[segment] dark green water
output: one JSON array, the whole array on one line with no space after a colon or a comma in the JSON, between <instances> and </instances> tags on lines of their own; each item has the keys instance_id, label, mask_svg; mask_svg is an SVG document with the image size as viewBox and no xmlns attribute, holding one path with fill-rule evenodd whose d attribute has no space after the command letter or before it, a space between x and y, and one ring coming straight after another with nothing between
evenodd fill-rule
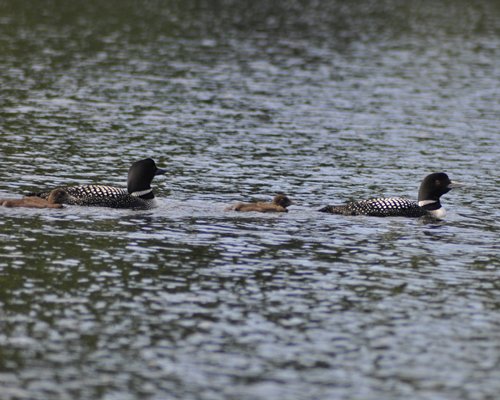
<instances>
[{"instance_id":1,"label":"dark green water","mask_svg":"<svg viewBox=\"0 0 500 400\"><path fill-rule=\"evenodd\" d=\"M59 210L0 209L0 399L241 399L496 399L500 390L500 277L499 226L500 6L494 1L357 1L270 2L204 1L112 1L0 1L0 197L17 197L28 191L65 184L104 183L125 186L128 165L149 155L169 172L153 182L159 205L152 211L131 211L69 207ZM449 213L444 222L344 217L316 213L319 206L378 195L402 195L415 199L420 179L434 171L444 171L468 187L448 193L442 200ZM277 191L287 193L295 203L286 215L237 215L222 210L236 201L268 199Z\"/></svg>"}]
</instances>

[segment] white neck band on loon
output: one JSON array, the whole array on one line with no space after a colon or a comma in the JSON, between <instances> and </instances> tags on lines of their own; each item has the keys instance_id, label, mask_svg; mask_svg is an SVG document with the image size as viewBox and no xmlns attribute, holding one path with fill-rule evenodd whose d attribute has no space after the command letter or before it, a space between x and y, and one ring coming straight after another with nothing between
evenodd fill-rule
<instances>
[{"instance_id":1,"label":"white neck band on loon","mask_svg":"<svg viewBox=\"0 0 500 400\"><path fill-rule=\"evenodd\" d=\"M435 200L421 200L423 201L418 201L418 205L421 207L423 207L427 205L432 204L438 202Z\"/></svg>"},{"instance_id":2,"label":"white neck band on loon","mask_svg":"<svg viewBox=\"0 0 500 400\"><path fill-rule=\"evenodd\" d=\"M427 209L428 212L434 217L440 219L444 218L446 214L446 212L445 208L441 206L440 202L435 200L423 200L418 202L418 205L423 208ZM426 206L435 205L430 207L426 207Z\"/></svg>"},{"instance_id":3,"label":"white neck band on loon","mask_svg":"<svg viewBox=\"0 0 500 400\"><path fill-rule=\"evenodd\" d=\"M132 193L131 192L131 196L139 197L143 196L152 192L152 188L147 189L142 191L136 191Z\"/></svg>"}]
</instances>

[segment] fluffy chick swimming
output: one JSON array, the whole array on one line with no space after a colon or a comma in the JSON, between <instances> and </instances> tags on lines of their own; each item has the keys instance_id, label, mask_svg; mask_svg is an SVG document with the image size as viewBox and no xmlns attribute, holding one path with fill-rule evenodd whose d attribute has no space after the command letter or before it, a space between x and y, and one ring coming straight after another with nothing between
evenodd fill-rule
<instances>
[{"instance_id":1,"label":"fluffy chick swimming","mask_svg":"<svg viewBox=\"0 0 500 400\"><path fill-rule=\"evenodd\" d=\"M266 213L271 212L288 212L287 207L293 203L291 201L286 195L280 194L275 196L272 202L266 202L244 203L238 203L225 209L228 211L249 212L262 212Z\"/></svg>"},{"instance_id":2,"label":"fluffy chick swimming","mask_svg":"<svg viewBox=\"0 0 500 400\"><path fill-rule=\"evenodd\" d=\"M62 204L67 200L68 194L62 189L58 188L51 191L46 199L35 197L26 197L18 199L0 199L0 206L9 207L38 208L61 208L64 206Z\"/></svg>"}]
</instances>

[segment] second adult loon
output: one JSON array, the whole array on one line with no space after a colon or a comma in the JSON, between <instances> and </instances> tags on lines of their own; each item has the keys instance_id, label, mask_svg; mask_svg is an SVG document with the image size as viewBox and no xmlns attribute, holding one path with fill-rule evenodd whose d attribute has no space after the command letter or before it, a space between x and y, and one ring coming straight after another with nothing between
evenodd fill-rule
<instances>
[{"instance_id":1,"label":"second adult loon","mask_svg":"<svg viewBox=\"0 0 500 400\"><path fill-rule=\"evenodd\" d=\"M425 177L420 185L417 202L402 197L375 198L366 200L351 202L344 205L332 206L326 206L318 211L335 214L350 215L360 215L384 217L388 216L421 217L427 215L437 218L442 218L447 214L440 202L440 197L454 188L464 186L460 183L451 181L446 173L441 172L431 174Z\"/></svg>"},{"instance_id":2,"label":"second adult loon","mask_svg":"<svg viewBox=\"0 0 500 400\"><path fill-rule=\"evenodd\" d=\"M157 168L156 164L150 157L133 163L128 172L128 178L127 189L104 185L88 185L61 187L65 193L63 203L66 204L84 206L96 206L116 208L151 208L155 204L153 191L151 187L151 182L156 175L164 174L166 170ZM46 199L50 196L51 190L41 192L28 194L28 196L36 196Z\"/></svg>"}]
</instances>

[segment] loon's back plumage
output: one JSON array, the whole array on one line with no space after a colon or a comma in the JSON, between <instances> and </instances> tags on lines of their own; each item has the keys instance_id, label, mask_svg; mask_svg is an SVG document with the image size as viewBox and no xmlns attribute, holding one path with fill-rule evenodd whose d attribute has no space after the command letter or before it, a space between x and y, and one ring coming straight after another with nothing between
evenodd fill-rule
<instances>
[{"instance_id":1,"label":"loon's back plumage","mask_svg":"<svg viewBox=\"0 0 500 400\"><path fill-rule=\"evenodd\" d=\"M125 189L110 186L100 185L80 185L82 186L58 187L68 193L63 204L85 206L96 206L116 208L147 208L148 206L147 201L135 196L130 195ZM47 199L51 191L34 194L38 197Z\"/></svg>"},{"instance_id":2,"label":"loon's back plumage","mask_svg":"<svg viewBox=\"0 0 500 400\"><path fill-rule=\"evenodd\" d=\"M422 208L414 201L409 200L405 198L395 197L390 198L375 198L366 200L351 202L344 205L329 206L324 207L318 211L350 216L355 215L360 215L384 217L393 216L420 217L426 215L427 211Z\"/></svg>"},{"instance_id":3,"label":"loon's back plumage","mask_svg":"<svg viewBox=\"0 0 500 400\"><path fill-rule=\"evenodd\" d=\"M64 200L64 204L84 206L96 206L116 208L151 208L155 204L153 191L150 185L154 176L165 173L165 170L158 169L152 159L145 159L134 163L129 169L128 180L128 190L111 186L103 185L88 185L60 187L66 194ZM27 194L29 196L35 196L47 199L51 191L40 192Z\"/></svg>"}]
</instances>

